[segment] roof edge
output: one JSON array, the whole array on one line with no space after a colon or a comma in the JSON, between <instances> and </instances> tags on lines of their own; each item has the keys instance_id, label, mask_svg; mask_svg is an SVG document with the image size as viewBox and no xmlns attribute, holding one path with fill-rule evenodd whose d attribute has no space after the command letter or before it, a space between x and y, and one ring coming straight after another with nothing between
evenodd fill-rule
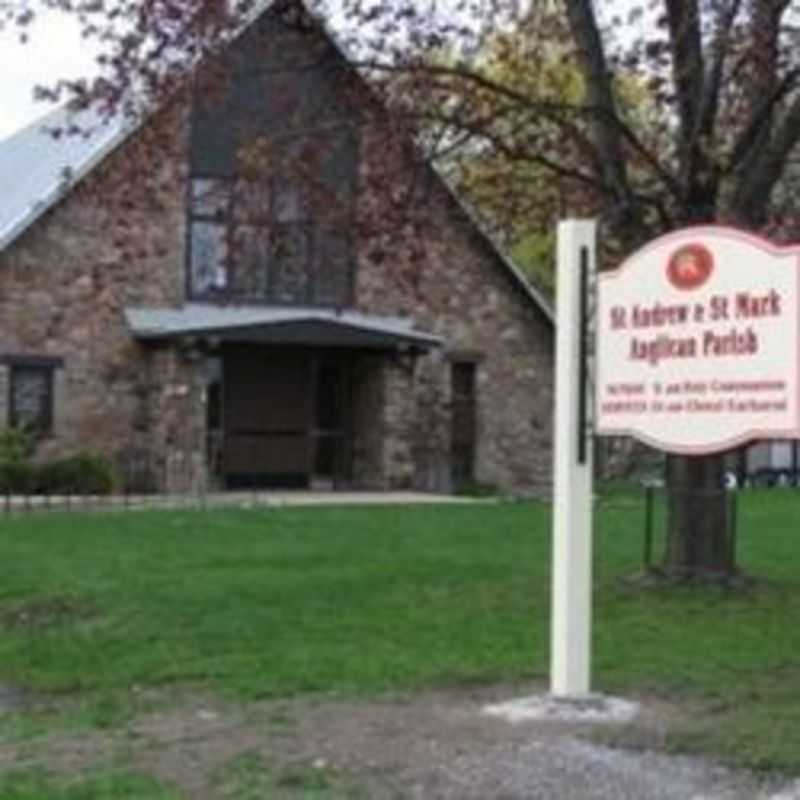
<instances>
[{"instance_id":1,"label":"roof edge","mask_svg":"<svg viewBox=\"0 0 800 800\"><path fill-rule=\"evenodd\" d=\"M119 130L105 142L82 164L44 196L32 204L29 212L18 218L11 225L0 237L0 253L16 241L29 228L71 191L81 181L107 158L143 125L144 118L122 122Z\"/></svg>"},{"instance_id":2,"label":"roof edge","mask_svg":"<svg viewBox=\"0 0 800 800\"><path fill-rule=\"evenodd\" d=\"M519 289L539 308L549 322L554 326L556 322L554 310L545 295L526 279L521 270L503 250L472 208L457 193L435 165L431 164L433 170L445 188L449 196L477 232L486 242Z\"/></svg>"},{"instance_id":3,"label":"roof edge","mask_svg":"<svg viewBox=\"0 0 800 800\"><path fill-rule=\"evenodd\" d=\"M277 327L299 323L316 322L325 323L366 333L379 333L391 336L399 340L435 347L444 346L444 337L409 327L392 331L372 325L362 320L348 318L347 311L343 314L334 311L301 309L297 309L296 313L284 319L262 320L252 318L226 322L215 320L206 325L194 324L179 329L168 326L143 326L135 321L134 315L143 312L174 314L180 309L154 309L129 307L124 310L126 321L134 336L143 340L160 340L181 337L212 335L217 332L260 327ZM384 318L396 322L398 318Z\"/></svg>"}]
</instances>

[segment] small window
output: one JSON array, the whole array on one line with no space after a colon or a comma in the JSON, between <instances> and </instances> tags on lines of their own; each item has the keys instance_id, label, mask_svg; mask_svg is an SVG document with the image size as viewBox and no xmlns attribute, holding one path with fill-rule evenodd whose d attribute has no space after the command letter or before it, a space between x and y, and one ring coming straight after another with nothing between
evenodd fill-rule
<instances>
[{"instance_id":1,"label":"small window","mask_svg":"<svg viewBox=\"0 0 800 800\"><path fill-rule=\"evenodd\" d=\"M52 432L53 414L53 365L27 364L21 363L12 365L10 369L10 385L9 420L11 427L25 430L37 436L43 436Z\"/></svg>"}]
</instances>

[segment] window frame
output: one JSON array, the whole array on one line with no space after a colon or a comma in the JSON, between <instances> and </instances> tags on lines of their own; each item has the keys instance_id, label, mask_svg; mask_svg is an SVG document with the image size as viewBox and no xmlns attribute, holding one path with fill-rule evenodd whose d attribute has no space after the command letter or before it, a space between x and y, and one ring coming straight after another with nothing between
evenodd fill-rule
<instances>
[{"instance_id":1,"label":"window frame","mask_svg":"<svg viewBox=\"0 0 800 800\"><path fill-rule=\"evenodd\" d=\"M0 364L7 369L7 423L9 427L24 429L37 439L45 438L53 435L55 428L55 374L57 369L63 368L63 359L48 356L0 355ZM19 412L17 407L15 391L16 376L20 371L37 372L45 377L45 406L42 424L38 424L34 427L24 425L20 427Z\"/></svg>"},{"instance_id":2,"label":"window frame","mask_svg":"<svg viewBox=\"0 0 800 800\"><path fill-rule=\"evenodd\" d=\"M238 184L248 182L244 176L223 168L216 172L208 167L188 173L185 194L186 225L184 266L185 272L185 295L188 301L209 302L231 301L247 305L306 306L325 308L350 307L354 301L357 257L353 235L358 191L357 176L353 181L347 228L333 255L326 253L326 245L332 234L341 233L341 223L332 222L326 215L325 204L316 199L312 181L307 183L292 170L277 164L274 172L262 178L267 200L255 213L241 213L241 203L246 194L238 192ZM195 289L193 227L196 222L220 225L224 231L224 286L212 286L202 291ZM217 181L227 186L225 210L206 213L196 210L195 181ZM248 280L240 281L239 276L248 274L247 259L242 259L241 268L237 263L236 249L255 239L263 241L258 256L267 260L260 273L254 270ZM293 279L299 284L297 271L277 253L280 241L291 240L293 235L304 251L301 289L292 286ZM300 194L297 211L288 218L281 212L279 195L287 192ZM290 145L287 164L302 156L302 150ZM336 125L336 129L349 129L350 125ZM332 273L328 280L323 274L327 269ZM240 240L237 229L245 231ZM279 296L282 284L284 288L283 297Z\"/></svg>"}]
</instances>

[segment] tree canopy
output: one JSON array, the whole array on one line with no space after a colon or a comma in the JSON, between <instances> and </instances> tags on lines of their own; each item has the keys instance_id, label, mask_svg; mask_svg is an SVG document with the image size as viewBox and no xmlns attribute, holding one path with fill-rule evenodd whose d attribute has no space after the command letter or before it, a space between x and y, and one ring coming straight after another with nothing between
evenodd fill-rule
<instances>
[{"instance_id":1,"label":"tree canopy","mask_svg":"<svg viewBox=\"0 0 800 800\"><path fill-rule=\"evenodd\" d=\"M309 0L305 5L335 33L342 48L368 74L402 73L403 101L394 108L412 118L424 113L439 135L425 137L432 157L481 150L506 163L511 183L520 182L515 165L522 161L536 166L534 183L546 174L551 192L558 188L564 211L594 211L629 246L655 233L693 222L722 221L756 229L784 225L795 212L792 160L800 137L800 21L789 0L632 0L627 5L607 0L553 0L528 7L503 0L393 0ZM17 0L0 5L4 22L26 32L37 14L54 7L76 14L86 35L99 49L99 76L42 88L42 96L90 103L107 113L133 113L180 92L199 62L217 55L253 16L269 4L301 19L295 0L186 0ZM631 114L623 92L635 75L656 115ZM445 43L454 55L446 63L429 57ZM508 201L523 210L520 191L508 191ZM581 91L570 86L578 75Z\"/></svg>"}]
</instances>

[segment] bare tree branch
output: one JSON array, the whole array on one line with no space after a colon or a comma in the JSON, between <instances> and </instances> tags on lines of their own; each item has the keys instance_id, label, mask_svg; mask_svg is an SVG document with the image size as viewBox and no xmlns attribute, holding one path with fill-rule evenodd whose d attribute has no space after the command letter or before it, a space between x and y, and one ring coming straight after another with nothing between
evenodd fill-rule
<instances>
[{"instance_id":1,"label":"bare tree branch","mask_svg":"<svg viewBox=\"0 0 800 800\"><path fill-rule=\"evenodd\" d=\"M725 65L731 49L732 26L741 8L742 0L730 0L727 8L721 11L713 38L708 47L708 51L711 63L706 72L695 126L690 136L690 142L693 144L703 137L710 138L713 133L718 113L720 94Z\"/></svg>"},{"instance_id":2,"label":"bare tree branch","mask_svg":"<svg viewBox=\"0 0 800 800\"><path fill-rule=\"evenodd\" d=\"M727 170L732 171L742 168L746 170L754 165L762 146L767 142L772 125L772 120L775 108L796 88L800 79L800 67L788 72L770 94L757 98L747 125L743 127L738 138L732 148Z\"/></svg>"},{"instance_id":3,"label":"bare tree branch","mask_svg":"<svg viewBox=\"0 0 800 800\"><path fill-rule=\"evenodd\" d=\"M672 59L672 73L677 95L681 142L685 152L687 168L691 169L693 160L692 149L693 134L697 126L703 91L704 61L702 47L699 11L697 0L665 0L665 4L670 35L669 40Z\"/></svg>"},{"instance_id":4,"label":"bare tree branch","mask_svg":"<svg viewBox=\"0 0 800 800\"><path fill-rule=\"evenodd\" d=\"M611 79L592 1L588 0L566 0L566 9L571 31L577 47L578 56L586 84L588 105L600 110L601 114L596 115L593 126L595 139L603 160L603 178L611 189L617 204L625 209L625 215L630 223L635 223L638 216L634 207L627 171L625 155L618 135L619 127L613 121L619 119Z\"/></svg>"},{"instance_id":5,"label":"bare tree branch","mask_svg":"<svg viewBox=\"0 0 800 800\"><path fill-rule=\"evenodd\" d=\"M742 175L734 200L732 210L739 222L756 227L762 225L767 221L768 200L785 170L786 164L793 150L800 142L800 93L798 93L789 109L778 123L774 134L769 142L759 153L752 168Z\"/></svg>"},{"instance_id":6,"label":"bare tree branch","mask_svg":"<svg viewBox=\"0 0 800 800\"><path fill-rule=\"evenodd\" d=\"M602 119L603 127L608 130L608 139L614 139L620 166L624 161L623 142L627 144L653 172L662 183L666 191L677 200L681 195L681 189L678 181L660 161L656 153L645 145L630 126L616 113L616 105L612 103L611 111L605 106L548 100L532 97L506 83L494 79L484 74L462 66L426 65L410 69L402 64L390 65L371 62L360 62L359 67L380 72L407 73L417 70L427 78L434 76L451 78L466 85L459 90L469 93L468 86L488 92L495 98L507 99L516 104L533 118L535 114L540 114L564 130L568 137L580 145L586 154L591 156L599 175L608 181L608 190L619 199L619 184L608 179L609 173L606 166L607 153L602 152L599 142L590 140L580 127L571 122L571 118L583 117L591 121L592 117ZM483 120L485 125L491 125L493 115L499 115L501 111L497 108ZM447 118L452 125L459 125L459 115L451 114Z\"/></svg>"}]
</instances>

